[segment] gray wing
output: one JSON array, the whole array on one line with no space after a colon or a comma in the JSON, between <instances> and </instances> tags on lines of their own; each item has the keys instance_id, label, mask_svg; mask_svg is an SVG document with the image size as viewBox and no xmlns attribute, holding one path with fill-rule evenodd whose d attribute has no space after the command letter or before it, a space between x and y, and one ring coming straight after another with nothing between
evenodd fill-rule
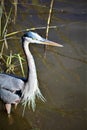
<instances>
[{"instance_id":1,"label":"gray wing","mask_svg":"<svg viewBox=\"0 0 87 130\"><path fill-rule=\"evenodd\" d=\"M11 91L22 90L24 86L24 81L18 78L5 74L0 74L0 88L4 88Z\"/></svg>"},{"instance_id":2,"label":"gray wing","mask_svg":"<svg viewBox=\"0 0 87 130\"><path fill-rule=\"evenodd\" d=\"M11 92L12 91L8 91L4 89L0 88L0 98L6 103L10 103L15 104L15 103L20 101L20 97L16 94Z\"/></svg>"}]
</instances>

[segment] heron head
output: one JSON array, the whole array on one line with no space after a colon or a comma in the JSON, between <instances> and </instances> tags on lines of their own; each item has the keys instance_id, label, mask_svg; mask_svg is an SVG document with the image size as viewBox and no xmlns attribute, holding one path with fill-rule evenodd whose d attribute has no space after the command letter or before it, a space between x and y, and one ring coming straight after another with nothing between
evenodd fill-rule
<instances>
[{"instance_id":1,"label":"heron head","mask_svg":"<svg viewBox=\"0 0 87 130\"><path fill-rule=\"evenodd\" d=\"M43 38L38 34L34 32L30 31L26 33L25 33L22 38L22 41L26 41L25 40L30 43L34 43L39 44L48 45L55 46L62 47L64 46L55 42L53 42Z\"/></svg>"}]
</instances>

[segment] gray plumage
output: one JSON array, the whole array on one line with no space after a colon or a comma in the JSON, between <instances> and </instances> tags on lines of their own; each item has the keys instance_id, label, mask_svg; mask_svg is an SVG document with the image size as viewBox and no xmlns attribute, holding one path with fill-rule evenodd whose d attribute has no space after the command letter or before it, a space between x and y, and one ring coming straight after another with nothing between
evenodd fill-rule
<instances>
[{"instance_id":1,"label":"gray plumage","mask_svg":"<svg viewBox=\"0 0 87 130\"><path fill-rule=\"evenodd\" d=\"M16 94L16 91L21 91L22 93L24 86L24 81L18 78L5 74L0 74L0 98L6 103L11 103L15 104L15 101L16 103L19 99L20 101L20 96Z\"/></svg>"},{"instance_id":2,"label":"gray plumage","mask_svg":"<svg viewBox=\"0 0 87 130\"><path fill-rule=\"evenodd\" d=\"M11 75L4 74L0 74L0 88L5 88L11 90L11 91L22 90L22 89L24 85L24 81L18 78L14 77Z\"/></svg>"},{"instance_id":3,"label":"gray plumage","mask_svg":"<svg viewBox=\"0 0 87 130\"><path fill-rule=\"evenodd\" d=\"M63 47L63 46L57 43L47 40L43 38L39 35L37 33L31 32L27 32L27 33L23 35L22 40L23 49L26 56L27 61L28 65L28 71L29 69L28 73L27 80L23 80L20 78L10 75L4 74L0 74L0 98L5 102L6 106L7 113L9 114L11 109L11 104L16 104L20 102L22 99L22 102L24 106L24 107L28 104L29 108L31 106L34 111L35 109L35 105L36 107L35 101L36 97L40 98L43 101L45 101L45 99L41 93L40 88L39 90L37 75L36 68L35 64L34 59L29 49L29 45L30 43L43 44L47 45Z\"/></svg>"}]
</instances>

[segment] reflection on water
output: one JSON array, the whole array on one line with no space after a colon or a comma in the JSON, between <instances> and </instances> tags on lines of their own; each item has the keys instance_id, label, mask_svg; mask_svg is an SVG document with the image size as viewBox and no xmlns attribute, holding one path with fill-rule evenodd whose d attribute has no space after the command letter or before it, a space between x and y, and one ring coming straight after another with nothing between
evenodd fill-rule
<instances>
[{"instance_id":1,"label":"reflection on water","mask_svg":"<svg viewBox=\"0 0 87 130\"><path fill-rule=\"evenodd\" d=\"M37 100L37 107L34 113L26 107L25 117L22 117L22 112L23 108L20 104L15 112L13 108L11 119L10 117L9 119L4 111L2 103L0 101L0 130L6 130L4 129L13 130L20 130L18 129L25 130L71 130L75 129L82 130L86 130L87 128L86 123L87 125L87 67L87 40L86 36L87 32L87 17L86 19L87 12L86 8L87 2L85 1L78 1L72 2L68 0L61 2L63 0L56 0L54 3L54 7L51 21L51 25L55 25L58 27L55 29L50 29L49 35L49 39L60 43L64 45L64 48L60 48L50 47L47 50L47 56L44 60L43 53L44 55L43 47L34 45L31 46L31 50L34 56L37 68L39 83L41 89L43 93L47 100L48 101L44 104ZM49 9L49 5L50 1L41 0L41 1L36 0L31 2L31 5L27 4L18 4L18 11L17 16L16 25L12 25L12 26L9 32L17 30L21 30L27 28L35 27L40 26L46 26ZM18 40L7 40L10 44L9 48L15 53L22 53L20 45L18 42L21 42ZM37 30L37 32L41 34L45 37L45 30ZM44 7L37 6L41 4ZM25 64L25 73L27 70ZM21 34L16 38L21 37Z\"/></svg>"}]
</instances>

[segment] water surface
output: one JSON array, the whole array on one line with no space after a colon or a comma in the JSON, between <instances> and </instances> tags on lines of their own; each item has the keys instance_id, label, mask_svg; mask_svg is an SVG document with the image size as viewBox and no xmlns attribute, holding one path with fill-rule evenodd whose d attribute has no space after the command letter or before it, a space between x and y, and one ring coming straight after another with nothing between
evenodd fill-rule
<instances>
[{"instance_id":1,"label":"water surface","mask_svg":"<svg viewBox=\"0 0 87 130\"><path fill-rule=\"evenodd\" d=\"M13 107L12 116L9 120L4 110L3 102L0 102L0 130L20 130L18 129L25 130L81 130L87 130L87 37L86 39L87 31L87 2L82 0L75 2L77 1L61 0L55 0L53 10L53 12L50 25L55 25L58 27L55 29L49 29L49 39L57 42L65 46L63 48L49 47L47 49L46 58L44 58L44 47L40 45L31 45L31 48L30 48L35 59L38 75L39 82L39 86L41 90L47 101L45 104L37 100L37 105L36 110L34 113L26 107L26 109L24 117L22 117L23 106L19 105L16 112ZM42 0L38 0L27 3L28 1L24 4L19 1L17 14L16 25L12 24L8 27L10 28L9 32L34 27L46 26L47 22L50 1ZM9 50L11 50L15 53L19 53L24 56L21 46L20 38L22 34L15 35L12 40L8 40L9 46ZM35 30L44 37L46 30ZM25 70L26 75L27 69L26 63L24 66ZM17 70L16 74L21 75L20 71ZM16 37L14 41L13 39Z\"/></svg>"}]
</instances>

